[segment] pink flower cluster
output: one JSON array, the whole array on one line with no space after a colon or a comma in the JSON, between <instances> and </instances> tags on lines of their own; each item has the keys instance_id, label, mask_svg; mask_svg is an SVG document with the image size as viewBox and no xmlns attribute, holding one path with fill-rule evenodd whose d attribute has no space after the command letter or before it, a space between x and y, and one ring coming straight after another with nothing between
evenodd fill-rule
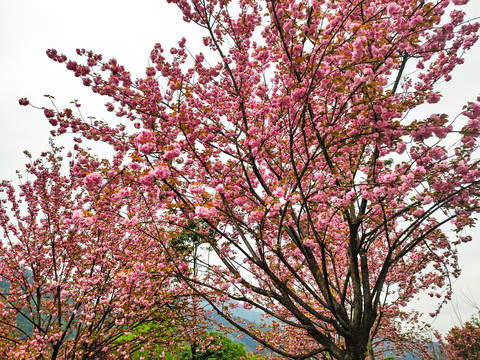
<instances>
[{"instance_id":1,"label":"pink flower cluster","mask_svg":"<svg viewBox=\"0 0 480 360\"><path fill-rule=\"evenodd\" d=\"M139 151L144 154L148 154L154 151L156 146L155 143L155 138L151 131L142 131L141 133L136 136L135 141L136 140Z\"/></svg>"},{"instance_id":2,"label":"pink flower cluster","mask_svg":"<svg viewBox=\"0 0 480 360\"><path fill-rule=\"evenodd\" d=\"M168 178L171 174L169 169L165 166L156 166L152 171L151 169L150 174L154 176L158 179L162 179L161 180Z\"/></svg>"},{"instance_id":3,"label":"pink flower cluster","mask_svg":"<svg viewBox=\"0 0 480 360\"><path fill-rule=\"evenodd\" d=\"M29 100L26 98L21 98L20 100L19 98L19 103L20 105L25 106L29 105Z\"/></svg>"},{"instance_id":4,"label":"pink flower cluster","mask_svg":"<svg viewBox=\"0 0 480 360\"><path fill-rule=\"evenodd\" d=\"M401 17L403 13L403 10L401 6L399 5L394 3L390 3L387 7L387 11L388 15L395 19L397 19Z\"/></svg>"},{"instance_id":5,"label":"pink flower cluster","mask_svg":"<svg viewBox=\"0 0 480 360\"><path fill-rule=\"evenodd\" d=\"M92 172L85 177L83 182L85 186L88 190L92 190L102 184L103 180L103 179L102 175L98 172Z\"/></svg>"},{"instance_id":6,"label":"pink flower cluster","mask_svg":"<svg viewBox=\"0 0 480 360\"><path fill-rule=\"evenodd\" d=\"M195 213L198 217L202 218L209 219L215 216L216 214L216 209L203 206L197 206L195 209Z\"/></svg>"}]
</instances>

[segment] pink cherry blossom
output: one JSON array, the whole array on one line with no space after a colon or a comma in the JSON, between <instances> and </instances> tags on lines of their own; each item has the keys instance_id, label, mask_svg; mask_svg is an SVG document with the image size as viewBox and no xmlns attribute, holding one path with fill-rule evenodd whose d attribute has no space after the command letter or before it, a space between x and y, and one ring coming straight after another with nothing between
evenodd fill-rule
<instances>
[{"instance_id":1,"label":"pink cherry blossom","mask_svg":"<svg viewBox=\"0 0 480 360\"><path fill-rule=\"evenodd\" d=\"M25 106L29 105L30 102L29 101L27 98L22 98L20 99L19 100L19 104L23 106Z\"/></svg>"},{"instance_id":2,"label":"pink cherry blossom","mask_svg":"<svg viewBox=\"0 0 480 360\"><path fill-rule=\"evenodd\" d=\"M216 213L215 209L202 206L196 206L195 211L195 213L198 217L207 219L213 217Z\"/></svg>"},{"instance_id":3,"label":"pink cherry blossom","mask_svg":"<svg viewBox=\"0 0 480 360\"><path fill-rule=\"evenodd\" d=\"M387 12L392 18L396 19L402 16L403 12L403 10L401 6L395 3L389 3L387 7Z\"/></svg>"},{"instance_id":4,"label":"pink cherry blossom","mask_svg":"<svg viewBox=\"0 0 480 360\"><path fill-rule=\"evenodd\" d=\"M158 179L162 180L168 178L170 175L170 170L165 166L158 166L151 170L151 175L153 175Z\"/></svg>"},{"instance_id":5,"label":"pink cherry blossom","mask_svg":"<svg viewBox=\"0 0 480 360\"><path fill-rule=\"evenodd\" d=\"M440 99L440 98L439 94L438 94L434 92L430 93L427 99L427 102L431 104L438 103Z\"/></svg>"},{"instance_id":6,"label":"pink cherry blossom","mask_svg":"<svg viewBox=\"0 0 480 360\"><path fill-rule=\"evenodd\" d=\"M91 190L94 189L102 184L103 180L103 179L102 175L98 172L94 171L86 176L84 179L83 183L84 183L86 188Z\"/></svg>"}]
</instances>

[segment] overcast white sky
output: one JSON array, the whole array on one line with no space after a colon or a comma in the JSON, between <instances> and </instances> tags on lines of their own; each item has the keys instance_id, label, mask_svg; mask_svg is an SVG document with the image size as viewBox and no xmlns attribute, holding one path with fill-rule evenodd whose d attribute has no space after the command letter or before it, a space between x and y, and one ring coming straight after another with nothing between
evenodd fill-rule
<instances>
[{"instance_id":1,"label":"overcast white sky","mask_svg":"<svg viewBox=\"0 0 480 360\"><path fill-rule=\"evenodd\" d=\"M82 105L83 114L106 118L112 115L103 109L103 104L108 100L92 93L62 65L53 62L44 53L49 47L74 57L76 48L85 48L103 54L105 59L114 57L135 76L142 76L147 65L150 51L156 42L160 42L165 49L169 49L183 36L187 38L187 47L193 48L200 39L196 28L185 25L177 8L163 0L0 0L0 179L15 180L15 169L22 169L25 162L23 150L28 149L35 156L47 148L50 128L39 110L18 106L18 98L27 97L37 106L49 106L44 94L54 95L58 108L65 108L71 100L78 99ZM458 114L464 104L480 95L480 42L466 57L466 63L453 73L454 80L441 86L444 96L440 104L427 108L425 112L445 112L451 115ZM464 300L468 297L480 304L480 230L472 232L473 242L459 247L460 261L464 272L454 285L456 303L465 322L475 310ZM432 325L443 333L458 322L452 305L447 305ZM480 0L471 0L471 4L464 7L468 18L480 17ZM427 313L431 310L429 300L420 300L414 306Z\"/></svg>"}]
</instances>

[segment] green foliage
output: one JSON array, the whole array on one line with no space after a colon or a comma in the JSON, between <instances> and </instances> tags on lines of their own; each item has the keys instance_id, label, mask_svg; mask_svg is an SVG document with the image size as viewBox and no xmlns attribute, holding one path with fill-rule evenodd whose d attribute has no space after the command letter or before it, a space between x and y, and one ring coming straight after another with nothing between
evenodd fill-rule
<instances>
[{"instance_id":1,"label":"green foliage","mask_svg":"<svg viewBox=\"0 0 480 360\"><path fill-rule=\"evenodd\" d=\"M155 360L159 359L166 360L177 360L177 358L169 352L164 352L163 348L159 346L155 346L154 349L142 351L138 351L133 355L132 360L140 360L141 358L147 360Z\"/></svg>"},{"instance_id":2,"label":"green foliage","mask_svg":"<svg viewBox=\"0 0 480 360\"><path fill-rule=\"evenodd\" d=\"M247 359L247 354L243 344L235 343L230 339L219 333L213 332L208 335L209 341L204 349L196 349L195 354L195 358L192 354L192 346L188 347L185 351L180 354L178 360L234 360Z\"/></svg>"},{"instance_id":3,"label":"green foliage","mask_svg":"<svg viewBox=\"0 0 480 360\"><path fill-rule=\"evenodd\" d=\"M480 328L480 311L475 315L474 314L471 318L471 321L470 322L474 325Z\"/></svg>"},{"instance_id":4,"label":"green foliage","mask_svg":"<svg viewBox=\"0 0 480 360\"><path fill-rule=\"evenodd\" d=\"M139 325L130 335L120 337L117 341L123 343L133 339L138 336L149 337L158 337L161 333L164 337L164 334L170 332L171 336L171 341L174 342L180 341L174 336L175 331L174 328L170 328L169 332L164 330L167 329L168 325L157 322L153 321ZM176 360L176 357L175 357L164 349L164 347L158 344L150 344L147 349L140 349L133 354L132 359L134 360L138 360L142 357L149 360L159 359L170 360ZM165 356L161 356L163 352Z\"/></svg>"},{"instance_id":5,"label":"green foliage","mask_svg":"<svg viewBox=\"0 0 480 360\"><path fill-rule=\"evenodd\" d=\"M393 163L393 159L389 158L391 159L387 159L383 161L384 165L388 167L392 165ZM389 358L388 358L384 360L389 360ZM394 359L393 357L392 359Z\"/></svg>"},{"instance_id":6,"label":"green foliage","mask_svg":"<svg viewBox=\"0 0 480 360\"><path fill-rule=\"evenodd\" d=\"M149 346L148 349L139 350L133 355L132 360L138 360L142 359L149 360L155 360L159 359L168 360L263 360L264 356L248 356L243 344L234 342L223 334L215 332L211 332L202 339L204 346L200 347L200 343L190 344L181 344L180 341L173 336L171 341L177 341L177 350L167 351L160 345ZM150 331L155 331L152 324L141 325L138 331L146 335ZM192 355L192 348L194 348L195 355Z\"/></svg>"},{"instance_id":7,"label":"green foliage","mask_svg":"<svg viewBox=\"0 0 480 360\"><path fill-rule=\"evenodd\" d=\"M187 256L192 256L194 249L201 243L201 239L197 232L198 231L198 227L194 222L190 220L183 230L175 237L170 241L170 246L174 249L176 253L183 254Z\"/></svg>"},{"instance_id":8,"label":"green foliage","mask_svg":"<svg viewBox=\"0 0 480 360\"><path fill-rule=\"evenodd\" d=\"M195 252L199 245L206 239L211 239L214 235L214 231L210 228L208 226L204 220L200 219L200 220L196 222L189 220L187 225L183 229L176 237L172 238L169 245L179 254L182 254L187 257L192 257L196 256Z\"/></svg>"}]
</instances>

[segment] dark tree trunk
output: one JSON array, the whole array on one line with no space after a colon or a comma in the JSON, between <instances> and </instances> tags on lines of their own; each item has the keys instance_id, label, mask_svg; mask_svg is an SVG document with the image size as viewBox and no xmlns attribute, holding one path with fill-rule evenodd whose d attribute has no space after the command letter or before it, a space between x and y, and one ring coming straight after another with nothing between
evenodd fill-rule
<instances>
[{"instance_id":1,"label":"dark tree trunk","mask_svg":"<svg viewBox=\"0 0 480 360\"><path fill-rule=\"evenodd\" d=\"M367 351L366 347L355 348L351 347L346 349L345 356L343 360L365 360L367 355Z\"/></svg>"},{"instance_id":2,"label":"dark tree trunk","mask_svg":"<svg viewBox=\"0 0 480 360\"><path fill-rule=\"evenodd\" d=\"M191 354L192 358L190 359L195 360L197 359L196 353L196 349L197 350L196 342L194 342L191 346Z\"/></svg>"},{"instance_id":3,"label":"dark tree trunk","mask_svg":"<svg viewBox=\"0 0 480 360\"><path fill-rule=\"evenodd\" d=\"M354 336L350 339L346 339L346 343L345 356L343 360L364 360L367 358L369 338L368 331L366 336L360 332Z\"/></svg>"}]
</instances>

